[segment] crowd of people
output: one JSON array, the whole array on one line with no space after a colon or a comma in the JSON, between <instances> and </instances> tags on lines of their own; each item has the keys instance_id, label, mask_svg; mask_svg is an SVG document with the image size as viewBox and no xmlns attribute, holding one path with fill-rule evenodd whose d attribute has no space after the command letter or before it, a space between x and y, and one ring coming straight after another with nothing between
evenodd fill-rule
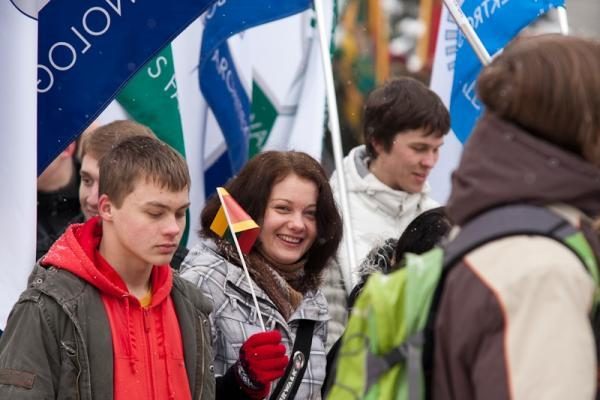
<instances>
[{"instance_id":1,"label":"crowd of people","mask_svg":"<svg viewBox=\"0 0 600 400\"><path fill-rule=\"evenodd\" d=\"M218 194L210 194L200 216L199 243L188 250L180 241L185 229L190 187L189 171L183 158L144 126L128 120L90 127L77 144L69 145L38 179L38 260L32 271L27 286L12 311L0 340L0 399L325 399L341 370L336 364L348 316L370 275L402 273L407 253L422 254L437 246L445 249L474 218L505 205L533 205L557 215L577 235L585 260L557 239L525 233L488 241L459 258L444 281L425 358L424 399L594 399L598 391L599 285L600 242L597 225L600 213L600 42L555 34L516 39L482 71L476 87L485 110L474 129L453 177L451 197L443 208L429 197L428 175L436 163L450 125L450 115L438 96L418 81L406 77L392 80L370 93L364 108L363 145L352 149L344 163L358 265L350 265L342 239L342 217L338 208L338 174L330 178L319 162L302 151L268 151L254 157L223 188L261 228L256 241L246 255L226 236L217 235L212 226L222 207Z\"/></svg>"}]
</instances>

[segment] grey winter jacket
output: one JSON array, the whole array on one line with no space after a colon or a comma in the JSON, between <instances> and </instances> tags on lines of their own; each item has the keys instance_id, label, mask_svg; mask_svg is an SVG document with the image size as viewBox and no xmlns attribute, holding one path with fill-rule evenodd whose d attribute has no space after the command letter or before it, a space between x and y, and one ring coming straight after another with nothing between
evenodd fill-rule
<instances>
[{"instance_id":1,"label":"grey winter jacket","mask_svg":"<svg viewBox=\"0 0 600 400\"><path fill-rule=\"evenodd\" d=\"M327 329L327 339L326 348L328 352L333 345L344 333L348 317L348 308L347 293L344 286L344 282L339 264L336 259L331 259L327 266L323 272L323 281L321 289L327 301L329 314L331 318L328 322Z\"/></svg>"},{"instance_id":2,"label":"grey winter jacket","mask_svg":"<svg viewBox=\"0 0 600 400\"><path fill-rule=\"evenodd\" d=\"M213 350L215 357L215 374L220 377L238 360L240 347L251 335L261 332L260 324L243 269L228 262L217 253L214 242L207 239L191 249L181 267L181 277L195 284L212 303L214 312L210 314ZM295 399L321 399L321 387L325 379L326 365L325 343L326 339L326 323L329 318L326 299L320 291L307 293L298 308L287 322L265 292L253 281L252 283L259 302L260 310L267 330L280 330L289 357L295 339L299 321L305 319L316 321L308 365L296 395ZM270 387L273 391L276 382Z\"/></svg>"},{"instance_id":3,"label":"grey winter jacket","mask_svg":"<svg viewBox=\"0 0 600 400\"><path fill-rule=\"evenodd\" d=\"M101 298L97 289L69 272L52 267L47 268L37 265L29 280L29 286L12 309L7 328L0 339L0 399L78 399L85 400L113 398L113 353L111 331ZM174 275L171 295L180 326L186 369L193 399L214 399L215 383L209 339L208 313L212 310L202 294L178 276Z\"/></svg>"}]
</instances>

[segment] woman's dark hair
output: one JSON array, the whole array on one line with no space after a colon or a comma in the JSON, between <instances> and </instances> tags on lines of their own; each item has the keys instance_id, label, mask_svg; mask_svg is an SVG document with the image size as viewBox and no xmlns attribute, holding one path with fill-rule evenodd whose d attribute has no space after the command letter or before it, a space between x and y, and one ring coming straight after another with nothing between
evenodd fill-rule
<instances>
[{"instance_id":1,"label":"woman's dark hair","mask_svg":"<svg viewBox=\"0 0 600 400\"><path fill-rule=\"evenodd\" d=\"M393 238L388 239L384 244L372 250L367 258L371 257L376 263L375 267L380 269L380 272L387 274L403 266L406 253L422 254L430 250L444 239L452 227L452 224L446 215L444 207L438 207L424 212L415 218L407 227L396 242ZM362 290L370 274L366 274L361 277L361 281L353 288L348 298L349 307L352 308L356 299ZM392 258L390 257L388 248L390 244L395 242L395 247Z\"/></svg>"},{"instance_id":2,"label":"woman's dark hair","mask_svg":"<svg viewBox=\"0 0 600 400\"><path fill-rule=\"evenodd\" d=\"M532 134L580 156L596 166L600 166L600 41L556 34L548 34L539 36L519 38L512 43L482 71L478 79L477 88L478 94L488 111L525 129Z\"/></svg>"},{"instance_id":3,"label":"woman's dark hair","mask_svg":"<svg viewBox=\"0 0 600 400\"><path fill-rule=\"evenodd\" d=\"M269 151L259 154L250 160L235 178L231 179L224 187L246 212L261 226L273 186L292 174L315 183L318 190L316 218L317 228L317 238L307 253L307 261L304 268L306 272L315 273L320 273L330 259L337 251L342 235L342 224L325 171L319 163L306 153L293 151ZM213 193L208 199L201 215L201 226L200 235L213 238L217 237L209 228L220 206L219 197Z\"/></svg>"},{"instance_id":4,"label":"woman's dark hair","mask_svg":"<svg viewBox=\"0 0 600 400\"><path fill-rule=\"evenodd\" d=\"M444 207L438 207L424 212L418 216L409 224L400 237L396 245L394 258L397 266L402 261L406 253L422 254L430 250L442 240L448 233L451 229L452 225L448 217L446 216Z\"/></svg>"}]
</instances>

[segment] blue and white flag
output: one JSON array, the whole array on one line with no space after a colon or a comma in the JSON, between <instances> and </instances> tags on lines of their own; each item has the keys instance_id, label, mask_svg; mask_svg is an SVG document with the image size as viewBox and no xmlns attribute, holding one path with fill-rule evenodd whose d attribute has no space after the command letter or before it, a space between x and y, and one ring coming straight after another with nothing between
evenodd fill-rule
<instances>
[{"instance_id":1,"label":"blue and white flag","mask_svg":"<svg viewBox=\"0 0 600 400\"><path fill-rule=\"evenodd\" d=\"M245 0L227 0L215 4L206 14L200 56L199 78L201 91L219 126L227 146L227 151L221 154L205 172L205 191L208 195L213 192L215 187L224 184L227 179L239 171L248 159L251 121L251 87L244 85L228 43L229 38L247 29L302 12L310 6L310 0L288 0L284 1L260 0L249 2Z\"/></svg>"},{"instance_id":2,"label":"blue and white flag","mask_svg":"<svg viewBox=\"0 0 600 400\"><path fill-rule=\"evenodd\" d=\"M450 175L457 165L462 149L482 111L482 105L475 94L476 82L482 66L474 51L444 6L441 15L431 81L431 87L442 99L451 112L451 131L447 136L441 152L440 160L432 172L430 179L433 198L444 204L450 193ZM552 8L564 5L564 0L465 0L462 4L461 8L485 46L489 54L493 55L502 49L523 29Z\"/></svg>"},{"instance_id":3,"label":"blue and white flag","mask_svg":"<svg viewBox=\"0 0 600 400\"><path fill-rule=\"evenodd\" d=\"M37 13L36 2L14 1L0 1L0 88L0 95L2 102L0 109L0 122L2 126L0 137L0 187L5 189L0 199L0 261L0 331L4 329L9 312L21 293L26 288L27 278L35 263L36 219L36 108L37 21L34 19Z\"/></svg>"},{"instance_id":4,"label":"blue and white flag","mask_svg":"<svg viewBox=\"0 0 600 400\"><path fill-rule=\"evenodd\" d=\"M202 14L215 0L182 0L166 3L158 0L130 1L112 0L90 1L51 0L39 13L38 76L38 173L42 170L98 116L132 75L185 28Z\"/></svg>"},{"instance_id":5,"label":"blue and white flag","mask_svg":"<svg viewBox=\"0 0 600 400\"><path fill-rule=\"evenodd\" d=\"M503 1L477 0L471 1L467 0L460 6L487 49L489 54L493 55L500 50L525 27L547 12L550 8L564 5L564 0L507 0ZM457 45L458 49L454 75L450 111L452 117L452 127L459 140L463 143L467 140L474 125L482 110L481 104L477 98L475 92L476 80L481 70L482 66L472 48L461 33L458 37Z\"/></svg>"}]
</instances>

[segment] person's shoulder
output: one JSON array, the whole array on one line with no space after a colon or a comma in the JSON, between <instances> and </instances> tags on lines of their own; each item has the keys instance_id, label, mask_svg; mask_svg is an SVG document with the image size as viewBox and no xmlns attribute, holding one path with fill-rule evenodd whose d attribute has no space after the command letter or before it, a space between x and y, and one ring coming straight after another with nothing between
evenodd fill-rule
<instances>
[{"instance_id":1,"label":"person's shoulder","mask_svg":"<svg viewBox=\"0 0 600 400\"><path fill-rule=\"evenodd\" d=\"M302 301L289 320L297 319L295 318L313 320L322 323L327 323L330 319L328 303L327 299L321 289L314 289L306 292L303 296ZM326 338L326 332L324 336Z\"/></svg>"},{"instance_id":2,"label":"person's shoulder","mask_svg":"<svg viewBox=\"0 0 600 400\"><path fill-rule=\"evenodd\" d=\"M359 146L352 148L346 156L344 157L343 162L344 174L348 177L353 177L357 176L357 166L366 168L366 161L367 157L366 148L364 145L359 145ZM333 188L338 185L337 169L333 171L333 172L330 178L330 183Z\"/></svg>"},{"instance_id":3,"label":"person's shoulder","mask_svg":"<svg viewBox=\"0 0 600 400\"><path fill-rule=\"evenodd\" d=\"M172 294L174 296L180 295L190 301L196 308L201 310L203 313L207 314L212 311L212 305L206 297L199 288L189 281L183 278L176 273L173 276L173 286L174 288Z\"/></svg>"},{"instance_id":4,"label":"person's shoulder","mask_svg":"<svg viewBox=\"0 0 600 400\"><path fill-rule=\"evenodd\" d=\"M421 209L423 212L434 208L440 207L440 204L429 195L429 191L427 188L427 191L423 192L422 195L421 205Z\"/></svg>"},{"instance_id":5,"label":"person's shoulder","mask_svg":"<svg viewBox=\"0 0 600 400\"><path fill-rule=\"evenodd\" d=\"M28 279L28 288L22 293L25 295L31 295L39 293L43 293L51 297L55 297L60 299L69 300L79 295L88 284L82 279L70 272L56 267L52 265L42 265L38 262L35 266Z\"/></svg>"},{"instance_id":6,"label":"person's shoulder","mask_svg":"<svg viewBox=\"0 0 600 400\"><path fill-rule=\"evenodd\" d=\"M29 305L37 308L46 315L52 315L58 318L65 317L69 313L69 309L74 312L76 307L89 291L85 290L91 286L84 281L70 272L59 269L53 266L42 266L38 263L34 268L28 279L27 286L20 295L13 309L30 310Z\"/></svg>"},{"instance_id":7,"label":"person's shoulder","mask_svg":"<svg viewBox=\"0 0 600 400\"><path fill-rule=\"evenodd\" d=\"M85 222L85 217L81 211L76 215L69 221L69 225L76 224L81 224Z\"/></svg>"},{"instance_id":8,"label":"person's shoulder","mask_svg":"<svg viewBox=\"0 0 600 400\"><path fill-rule=\"evenodd\" d=\"M468 253L464 258L464 262L467 268L480 283L491 290L508 304L518 300L527 293L539 292L540 299L545 296L549 300L554 296L561 296L568 291L573 298L583 298L583 302L587 301L595 286L591 275L587 272L578 256L564 244L546 236L528 235L516 235L495 240L487 243ZM539 282L544 282L542 290L539 286Z\"/></svg>"},{"instance_id":9,"label":"person's shoulder","mask_svg":"<svg viewBox=\"0 0 600 400\"><path fill-rule=\"evenodd\" d=\"M322 288L318 288L316 289L307 291L304 297L308 300L318 305L322 308L327 306L327 301L326 297Z\"/></svg>"},{"instance_id":10,"label":"person's shoulder","mask_svg":"<svg viewBox=\"0 0 600 400\"><path fill-rule=\"evenodd\" d=\"M192 268L212 268L220 264L228 263L219 253L214 240L208 239L203 239L191 248L185 257L181 264L181 272Z\"/></svg>"},{"instance_id":11,"label":"person's shoulder","mask_svg":"<svg viewBox=\"0 0 600 400\"><path fill-rule=\"evenodd\" d=\"M208 239L204 239L190 249L189 252L181 264L179 275L184 279L189 281L198 286L209 276L213 280L221 281L225 279L230 266L229 262L218 253L216 245L213 240Z\"/></svg>"}]
</instances>

